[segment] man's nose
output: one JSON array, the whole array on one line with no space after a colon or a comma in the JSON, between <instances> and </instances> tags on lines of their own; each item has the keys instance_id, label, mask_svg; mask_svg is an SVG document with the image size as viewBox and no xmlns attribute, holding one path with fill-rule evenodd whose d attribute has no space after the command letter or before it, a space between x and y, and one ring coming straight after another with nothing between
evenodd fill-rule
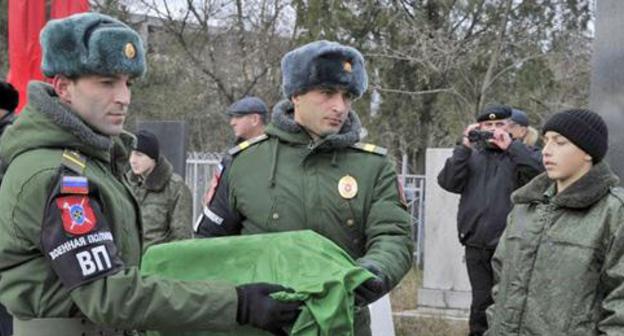
<instances>
[{"instance_id":1,"label":"man's nose","mask_svg":"<svg viewBox=\"0 0 624 336\"><path fill-rule=\"evenodd\" d=\"M124 106L128 106L130 104L131 94L130 88L125 84L122 84L117 88L115 98L116 103L118 103Z\"/></svg>"},{"instance_id":2,"label":"man's nose","mask_svg":"<svg viewBox=\"0 0 624 336\"><path fill-rule=\"evenodd\" d=\"M335 94L332 98L332 107L335 111L343 113L347 112L350 107L350 103L348 98L346 98L343 94L337 93L339 94Z\"/></svg>"}]
</instances>

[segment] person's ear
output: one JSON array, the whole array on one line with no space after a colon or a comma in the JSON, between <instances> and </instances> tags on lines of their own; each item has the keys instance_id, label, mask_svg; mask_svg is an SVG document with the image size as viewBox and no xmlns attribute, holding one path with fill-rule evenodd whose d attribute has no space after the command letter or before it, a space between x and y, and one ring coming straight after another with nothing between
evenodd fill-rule
<instances>
[{"instance_id":1,"label":"person's ear","mask_svg":"<svg viewBox=\"0 0 624 336\"><path fill-rule=\"evenodd\" d=\"M253 117L253 125L254 127L258 126L261 122L261 116L258 114L254 114Z\"/></svg>"},{"instance_id":2,"label":"person's ear","mask_svg":"<svg viewBox=\"0 0 624 336\"><path fill-rule=\"evenodd\" d=\"M301 99L299 95L297 95L290 98L290 99L293 105L293 106L297 107L299 104L300 103L300 99Z\"/></svg>"},{"instance_id":3,"label":"person's ear","mask_svg":"<svg viewBox=\"0 0 624 336\"><path fill-rule=\"evenodd\" d=\"M52 81L52 85L54 89L55 93L56 93L60 100L66 103L71 103L71 98L72 100L70 87L73 83L72 80L62 75L56 75Z\"/></svg>"}]
</instances>

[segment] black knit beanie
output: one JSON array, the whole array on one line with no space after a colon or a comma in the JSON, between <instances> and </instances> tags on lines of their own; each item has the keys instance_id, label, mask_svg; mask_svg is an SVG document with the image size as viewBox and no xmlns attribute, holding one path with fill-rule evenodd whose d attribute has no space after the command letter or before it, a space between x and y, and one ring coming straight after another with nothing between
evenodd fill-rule
<instances>
[{"instance_id":1,"label":"black knit beanie","mask_svg":"<svg viewBox=\"0 0 624 336\"><path fill-rule=\"evenodd\" d=\"M544 125L542 133L544 134L548 131L554 131L562 135L572 142L592 157L594 163L600 162L604 157L608 148L608 129L606 124L602 118L596 113L589 110L575 109L560 112L553 115Z\"/></svg>"},{"instance_id":2,"label":"black knit beanie","mask_svg":"<svg viewBox=\"0 0 624 336\"><path fill-rule=\"evenodd\" d=\"M152 133L146 130L141 130L136 134L137 138L137 142L135 150L141 152L145 154L154 160L158 161L159 153L159 142L156 136Z\"/></svg>"}]
</instances>

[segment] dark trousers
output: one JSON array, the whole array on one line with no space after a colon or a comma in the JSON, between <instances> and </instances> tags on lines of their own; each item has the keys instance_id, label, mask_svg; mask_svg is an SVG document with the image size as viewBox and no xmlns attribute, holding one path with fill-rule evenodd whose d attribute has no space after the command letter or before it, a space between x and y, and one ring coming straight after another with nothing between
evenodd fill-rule
<instances>
[{"instance_id":1,"label":"dark trousers","mask_svg":"<svg viewBox=\"0 0 624 336\"><path fill-rule=\"evenodd\" d=\"M493 272L491 264L491 260L495 250L466 246L465 251L465 256L469 279L472 291L472 300L470 310L469 329L470 331L469 336L481 336L487 330L488 326L486 316L486 310L493 302L491 292L493 285Z\"/></svg>"},{"instance_id":2,"label":"dark trousers","mask_svg":"<svg viewBox=\"0 0 624 336\"><path fill-rule=\"evenodd\" d=\"M7 312L6 308L2 305L0 305L0 336L9 336L13 334L13 329L12 316Z\"/></svg>"}]
</instances>

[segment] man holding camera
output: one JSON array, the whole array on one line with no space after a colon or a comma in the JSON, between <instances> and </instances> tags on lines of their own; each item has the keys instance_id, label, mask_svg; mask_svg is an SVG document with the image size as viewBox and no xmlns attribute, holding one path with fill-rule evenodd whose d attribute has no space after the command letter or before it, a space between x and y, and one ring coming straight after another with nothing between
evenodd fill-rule
<instances>
[{"instance_id":1,"label":"man holding camera","mask_svg":"<svg viewBox=\"0 0 624 336\"><path fill-rule=\"evenodd\" d=\"M513 112L509 106L488 106L477 118L478 123L469 125L464 131L461 143L455 148L453 154L446 162L444 167L438 176L438 183L444 189L450 192L461 194L458 215L458 233L460 242L465 246L465 255L467 268L472 290L472 300L470 312L470 336L481 336L487 328L485 310L492 303L491 290L493 282L492 275L491 259L500 237L506 225L506 218L512 207L510 196L513 191L544 170L539 152L533 151L519 140L513 140L509 132L509 121Z\"/></svg>"}]
</instances>

